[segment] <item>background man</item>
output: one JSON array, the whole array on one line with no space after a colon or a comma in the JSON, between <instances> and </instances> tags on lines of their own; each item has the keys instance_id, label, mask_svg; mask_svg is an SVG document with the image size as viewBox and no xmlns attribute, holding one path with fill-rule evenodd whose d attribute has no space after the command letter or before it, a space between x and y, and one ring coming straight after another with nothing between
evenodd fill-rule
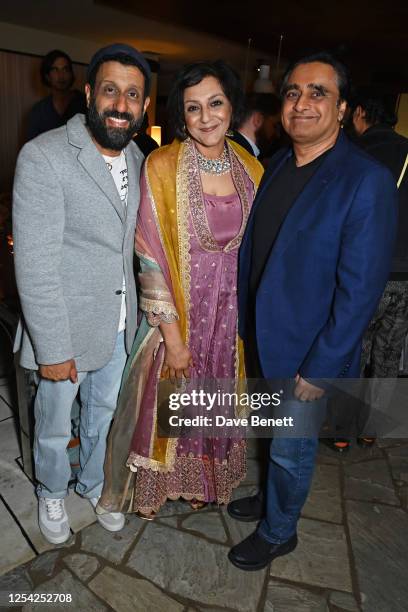
<instances>
[{"instance_id":1,"label":"background man","mask_svg":"<svg viewBox=\"0 0 408 612\"><path fill-rule=\"evenodd\" d=\"M386 410L392 394L389 382L385 385L381 382L382 378L394 379L398 377L401 354L408 328L408 182L407 177L408 155L408 140L393 130L398 118L394 112L395 96L380 95L371 89L363 88L355 93L351 102L350 121L357 137L356 144L390 169L398 189L399 207L397 236L390 275L380 302L364 336L362 345L361 374L371 380L367 382L364 394L364 402L359 401L345 412L340 401L334 402L332 408L333 417L336 423L336 437L332 440L325 440L333 450L342 452L350 447L350 435L355 434L359 446L370 447L375 443L376 427L376 420L381 413L371 412L372 408L382 411Z\"/></svg>"},{"instance_id":2,"label":"background man","mask_svg":"<svg viewBox=\"0 0 408 612\"><path fill-rule=\"evenodd\" d=\"M373 377L397 378L399 369L399 364L404 340L408 330L408 139L397 133L393 129L397 121L396 115L385 98L368 90L357 91L353 104L352 122L358 137L356 143L371 155L390 169L398 188L399 206L398 231L390 276L377 311L369 327L363 343L363 365L369 364L367 373Z\"/></svg>"},{"instance_id":3,"label":"background man","mask_svg":"<svg viewBox=\"0 0 408 612\"><path fill-rule=\"evenodd\" d=\"M137 134L133 138L134 141L143 154L145 158L154 150L160 146L157 143L147 132L149 125L149 121L147 113L145 113L143 122Z\"/></svg>"},{"instance_id":4,"label":"background man","mask_svg":"<svg viewBox=\"0 0 408 612\"><path fill-rule=\"evenodd\" d=\"M293 65L285 76L282 89L282 123L294 146L278 153L271 162L259 188L241 247L239 287L240 335L244 340L248 356L247 373L253 377L293 379L294 392L286 406L299 430L299 437L275 436L271 443L265 510L259 496L235 501L228 506L229 513L239 520L261 520L257 530L229 552L229 560L243 570L261 569L276 557L291 552L297 545L297 521L310 489L318 443L318 430L321 423L324 390L309 380L342 377L358 377L362 336L374 311L388 277L397 219L397 200L394 180L387 169L370 158L349 142L340 129L346 105L348 83L345 68L328 54L317 54L303 59ZM301 435L312 424L315 428L309 436Z\"/></svg>"},{"instance_id":5,"label":"background man","mask_svg":"<svg viewBox=\"0 0 408 612\"><path fill-rule=\"evenodd\" d=\"M69 525L64 503L71 471L66 448L70 438L70 416L71 406L79 387L81 396L80 449L81 472L75 489L96 507L103 483L103 466L107 433L115 409L123 368L136 331L136 295L133 271L133 247L136 216L139 200L139 176L143 156L131 139L141 123L149 102L150 70L147 61L138 51L128 45L114 44L97 52L89 64L86 89L88 116L76 115L65 126L42 135L26 144L19 156L16 172L13 209L16 277L24 316L23 328L17 332L16 349L21 347L21 366L39 370L40 380L35 403L35 432L34 453L39 503L39 522L42 533L52 543L63 543L69 536ZM98 519L105 528L114 531L123 528L124 516L118 513L98 515Z\"/></svg>"},{"instance_id":6,"label":"background man","mask_svg":"<svg viewBox=\"0 0 408 612\"><path fill-rule=\"evenodd\" d=\"M65 125L68 120L78 113L86 113L86 102L84 94L77 90L73 90L72 86L75 78L71 59L65 52L58 50L52 50L43 58L41 66L41 79L44 85L50 88L51 94L38 102L32 107L29 115L27 137L31 139L44 132Z\"/></svg>"},{"instance_id":7,"label":"background man","mask_svg":"<svg viewBox=\"0 0 408 612\"><path fill-rule=\"evenodd\" d=\"M243 118L238 130L235 130L232 139L243 147L249 152L256 157L265 154L273 141L279 139L280 107L280 101L274 94L251 94L246 97Z\"/></svg>"}]
</instances>

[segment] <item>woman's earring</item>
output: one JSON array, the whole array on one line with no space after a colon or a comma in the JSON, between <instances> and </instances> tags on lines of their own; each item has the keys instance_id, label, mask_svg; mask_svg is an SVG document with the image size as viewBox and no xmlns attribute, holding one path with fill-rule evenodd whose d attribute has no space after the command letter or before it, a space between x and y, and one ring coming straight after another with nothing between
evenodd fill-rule
<instances>
[{"instance_id":1,"label":"woman's earring","mask_svg":"<svg viewBox=\"0 0 408 612\"><path fill-rule=\"evenodd\" d=\"M232 138L234 135L234 133L232 129L230 127L226 132L225 136L230 137L228 138Z\"/></svg>"},{"instance_id":2,"label":"woman's earring","mask_svg":"<svg viewBox=\"0 0 408 612\"><path fill-rule=\"evenodd\" d=\"M183 134L184 137L187 137L187 134L186 125L187 124L183 123L181 130Z\"/></svg>"}]
</instances>

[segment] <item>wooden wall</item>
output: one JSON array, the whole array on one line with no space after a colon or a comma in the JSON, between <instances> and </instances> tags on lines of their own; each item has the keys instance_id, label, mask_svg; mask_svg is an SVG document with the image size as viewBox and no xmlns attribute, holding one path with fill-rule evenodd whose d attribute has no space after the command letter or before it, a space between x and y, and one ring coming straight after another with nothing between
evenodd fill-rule
<instances>
[{"instance_id":1,"label":"wooden wall","mask_svg":"<svg viewBox=\"0 0 408 612\"><path fill-rule=\"evenodd\" d=\"M0 194L10 190L12 186L15 164L18 153L26 138L27 117L30 109L34 103L49 93L47 89L42 85L40 77L40 66L42 57L7 51L0 51ZM81 64L74 64L74 70L76 78L74 86L82 91L85 80L85 66Z\"/></svg>"}]
</instances>

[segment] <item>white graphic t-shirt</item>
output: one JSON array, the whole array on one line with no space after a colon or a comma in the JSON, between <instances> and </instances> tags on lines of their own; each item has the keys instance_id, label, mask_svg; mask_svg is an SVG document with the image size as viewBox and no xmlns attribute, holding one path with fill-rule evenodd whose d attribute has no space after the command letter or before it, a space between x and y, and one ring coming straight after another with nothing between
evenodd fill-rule
<instances>
[{"instance_id":1,"label":"white graphic t-shirt","mask_svg":"<svg viewBox=\"0 0 408 612\"><path fill-rule=\"evenodd\" d=\"M106 164L114 180L118 193L125 209L127 205L128 185L128 176L125 152L122 150L119 156L111 157L103 155ZM122 295L121 309L118 332L125 330L126 314L126 291L125 278L123 274Z\"/></svg>"}]
</instances>

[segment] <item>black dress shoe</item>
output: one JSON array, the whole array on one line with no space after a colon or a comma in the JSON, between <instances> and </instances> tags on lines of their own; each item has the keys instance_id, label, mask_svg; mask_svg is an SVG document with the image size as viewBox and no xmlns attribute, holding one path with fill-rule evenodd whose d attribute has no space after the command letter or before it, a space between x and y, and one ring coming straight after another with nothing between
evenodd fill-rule
<instances>
[{"instance_id":1,"label":"black dress shoe","mask_svg":"<svg viewBox=\"0 0 408 612\"><path fill-rule=\"evenodd\" d=\"M231 502L228 504L227 509L228 514L233 518L239 521L247 522L258 521L264 517L264 503L258 494L253 496L245 497Z\"/></svg>"},{"instance_id":2,"label":"black dress shoe","mask_svg":"<svg viewBox=\"0 0 408 612\"><path fill-rule=\"evenodd\" d=\"M295 534L286 542L279 544L271 544L263 538L256 531L230 550L228 556L231 563L242 570L251 571L261 570L268 565L271 561L277 557L285 555L293 551L297 545L297 535Z\"/></svg>"}]
</instances>

